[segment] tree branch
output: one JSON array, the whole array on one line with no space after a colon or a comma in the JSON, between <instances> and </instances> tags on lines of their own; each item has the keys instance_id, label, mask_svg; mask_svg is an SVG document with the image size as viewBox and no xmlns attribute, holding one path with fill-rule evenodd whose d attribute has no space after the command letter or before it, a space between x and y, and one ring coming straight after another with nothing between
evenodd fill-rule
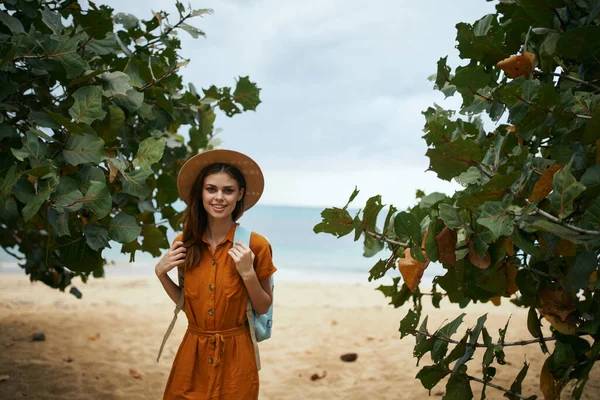
<instances>
[{"instance_id":1,"label":"tree branch","mask_svg":"<svg viewBox=\"0 0 600 400\"><path fill-rule=\"evenodd\" d=\"M175 66L171 69L164 73L163 75L156 79L154 79L138 89L139 93L144 91L148 88L154 85L171 75L179 69L179 64L175 64Z\"/></svg>"},{"instance_id":2,"label":"tree branch","mask_svg":"<svg viewBox=\"0 0 600 400\"><path fill-rule=\"evenodd\" d=\"M468 347L479 348L486 348L489 347L482 343L474 342L476 343L466 342L465 343L443 336L438 336L430 333L426 331L416 330L409 330L408 332L414 335L419 334L425 335L426 337L439 339L445 342L458 345L458 344L462 344ZM499 343L493 343L489 345L490 346L502 346L506 347L511 346L523 346L536 343L555 341L559 338L553 337L544 337L546 338L541 338L511 342Z\"/></svg>"},{"instance_id":3,"label":"tree branch","mask_svg":"<svg viewBox=\"0 0 600 400\"><path fill-rule=\"evenodd\" d=\"M183 23L188 19L191 17L191 13L190 13L185 16L178 22L174 25L169 28L157 38L149 42L142 46L139 47L142 48L146 48L158 42L164 38L168 37L168 36L172 31L176 29Z\"/></svg>"},{"instance_id":4,"label":"tree branch","mask_svg":"<svg viewBox=\"0 0 600 400\"><path fill-rule=\"evenodd\" d=\"M410 243L404 243L400 242L390 239L386 238L385 236L365 229L364 233L376 239L401 247L410 247Z\"/></svg>"},{"instance_id":5,"label":"tree branch","mask_svg":"<svg viewBox=\"0 0 600 400\"><path fill-rule=\"evenodd\" d=\"M529 398L521 394L516 393L510 390L490 382L487 382L479 378L474 377L469 375L466 375L468 379L473 381L478 382L491 387L498 390L502 391L513 396L517 397L521 399L526 399Z\"/></svg>"},{"instance_id":6,"label":"tree branch","mask_svg":"<svg viewBox=\"0 0 600 400\"><path fill-rule=\"evenodd\" d=\"M550 214L538 208L536 208L532 214L538 214L550 220L551 221L556 223L577 233L591 235L596 236L600 236L600 231L593 231L584 229L565 223L561 221L557 218Z\"/></svg>"},{"instance_id":7,"label":"tree branch","mask_svg":"<svg viewBox=\"0 0 600 400\"><path fill-rule=\"evenodd\" d=\"M535 69L534 74L537 76L545 75L554 76L561 78L562 78L576 82L580 84L586 85L596 90L600 90L600 87L590 82L579 79L567 74L563 73L547 72L536 70Z\"/></svg>"},{"instance_id":8,"label":"tree branch","mask_svg":"<svg viewBox=\"0 0 600 400\"><path fill-rule=\"evenodd\" d=\"M17 255L9 250L4 246L2 246L3 250L8 254L19 260L23 260L24 258Z\"/></svg>"}]
</instances>

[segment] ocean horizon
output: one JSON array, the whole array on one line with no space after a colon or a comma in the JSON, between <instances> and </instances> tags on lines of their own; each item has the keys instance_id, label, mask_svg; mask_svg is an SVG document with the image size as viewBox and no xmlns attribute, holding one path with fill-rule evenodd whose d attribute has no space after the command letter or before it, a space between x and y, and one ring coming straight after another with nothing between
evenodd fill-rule
<instances>
[{"instance_id":1,"label":"ocean horizon","mask_svg":"<svg viewBox=\"0 0 600 400\"><path fill-rule=\"evenodd\" d=\"M294 282L322 282L330 284L368 283L369 271L380 258L387 258L389 251L385 250L370 258L363 257L362 239L354 243L354 233L340 238L325 233L315 234L312 228L321 221L320 213L324 209L319 207L269 205L256 205L242 216L239 221L241 225L266 237L272 245L274 263L278 270L275 276L277 281ZM117 276L148 276L154 274L154 267L160 258L140 251L136 252L135 262L129 262L129 255L120 253L122 244L110 241L111 248L104 250L103 256L108 262L104 269L106 277ZM0 255L0 274L24 274L23 270L12 256L2 251ZM432 263L425 272L422 283L431 285L432 277L442 272L442 266ZM374 285L389 284L393 277L399 276L398 269L393 269L383 278L373 281ZM168 227L167 238L171 243L178 233ZM379 217L384 218L387 210L383 210ZM359 210L348 210L353 215ZM167 251L163 248L162 255Z\"/></svg>"}]
</instances>

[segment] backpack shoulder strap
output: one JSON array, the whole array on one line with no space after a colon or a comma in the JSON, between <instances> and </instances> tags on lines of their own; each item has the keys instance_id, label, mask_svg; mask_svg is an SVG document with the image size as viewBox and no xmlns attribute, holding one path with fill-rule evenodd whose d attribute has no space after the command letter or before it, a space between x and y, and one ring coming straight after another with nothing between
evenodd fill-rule
<instances>
[{"instance_id":1,"label":"backpack shoulder strap","mask_svg":"<svg viewBox=\"0 0 600 400\"><path fill-rule=\"evenodd\" d=\"M173 318L163 338L158 354L157 359L158 363L162 353L162 352L167 341L173 329L177 319L178 314L184 306L185 300L184 289L183 282L185 274L185 268L184 268L180 286L181 290L180 296L176 304Z\"/></svg>"}]
</instances>

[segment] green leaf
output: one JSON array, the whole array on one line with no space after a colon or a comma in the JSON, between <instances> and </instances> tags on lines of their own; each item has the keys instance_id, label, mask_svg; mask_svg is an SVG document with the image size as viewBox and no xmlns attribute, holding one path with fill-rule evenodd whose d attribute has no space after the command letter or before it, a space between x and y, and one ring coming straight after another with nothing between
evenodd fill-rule
<instances>
[{"instance_id":1,"label":"green leaf","mask_svg":"<svg viewBox=\"0 0 600 400\"><path fill-rule=\"evenodd\" d=\"M30 191L27 197L25 206L22 210L22 214L25 221L26 222L32 219L37 213L43 204L49 199L51 194L54 190L58 182L56 179L48 179L39 182L38 184L37 193L31 185Z\"/></svg>"},{"instance_id":2,"label":"green leaf","mask_svg":"<svg viewBox=\"0 0 600 400\"><path fill-rule=\"evenodd\" d=\"M83 231L86 241L87 245L92 249L96 251L100 251L104 248L108 248L112 247L109 244L108 230L100 225L95 223L89 223L84 226Z\"/></svg>"},{"instance_id":3,"label":"green leaf","mask_svg":"<svg viewBox=\"0 0 600 400\"><path fill-rule=\"evenodd\" d=\"M444 222L447 227L453 229L457 229L465 226L465 223L459 214L459 210L452 206L447 204L441 204L439 207L439 211L440 217Z\"/></svg>"},{"instance_id":4,"label":"green leaf","mask_svg":"<svg viewBox=\"0 0 600 400\"><path fill-rule=\"evenodd\" d=\"M573 202L586 188L585 186L578 182L576 180L570 172L570 164L554 174L552 185L553 189L552 193L548 197L554 209L558 211L559 219L563 219L569 216L573 211Z\"/></svg>"},{"instance_id":5,"label":"green leaf","mask_svg":"<svg viewBox=\"0 0 600 400\"><path fill-rule=\"evenodd\" d=\"M99 77L102 82L103 92L103 96L110 97L116 94L126 96L128 90L133 89L130 83L130 77L122 71L112 72L104 73Z\"/></svg>"},{"instance_id":6,"label":"green leaf","mask_svg":"<svg viewBox=\"0 0 600 400\"><path fill-rule=\"evenodd\" d=\"M142 228L137 223L135 217L125 213L126 212L121 212L113 218L108 226L108 235L110 239L121 243L127 243L136 239L142 231Z\"/></svg>"},{"instance_id":7,"label":"green leaf","mask_svg":"<svg viewBox=\"0 0 600 400\"><path fill-rule=\"evenodd\" d=\"M137 17L131 14L127 13L119 12L114 15L114 21L115 23L123 25L125 29L129 30L138 27L139 23L139 21Z\"/></svg>"},{"instance_id":8,"label":"green leaf","mask_svg":"<svg viewBox=\"0 0 600 400\"><path fill-rule=\"evenodd\" d=\"M59 38L64 28L61 19L61 15L52 11L48 7L44 7L40 12L42 16L42 20L53 32Z\"/></svg>"},{"instance_id":9,"label":"green leaf","mask_svg":"<svg viewBox=\"0 0 600 400\"><path fill-rule=\"evenodd\" d=\"M14 197L10 196L11 197L6 197L2 196L0 199L0 219L5 222L12 221L19 217L18 207Z\"/></svg>"},{"instance_id":10,"label":"green leaf","mask_svg":"<svg viewBox=\"0 0 600 400\"><path fill-rule=\"evenodd\" d=\"M344 207L343 209L346 210L350 204L356 197L359 193L359 191L355 185L355 188L349 199L347 203Z\"/></svg>"},{"instance_id":11,"label":"green leaf","mask_svg":"<svg viewBox=\"0 0 600 400\"><path fill-rule=\"evenodd\" d=\"M436 86L440 91L450 79L450 75L451 69L447 64L446 65L448 56L441 58L438 60L437 65Z\"/></svg>"},{"instance_id":12,"label":"green leaf","mask_svg":"<svg viewBox=\"0 0 600 400\"><path fill-rule=\"evenodd\" d=\"M446 391L442 399L443 400L469 400L473 399L473 395L469 380L465 373L460 373L456 374L452 374L449 379L446 386Z\"/></svg>"},{"instance_id":13,"label":"green leaf","mask_svg":"<svg viewBox=\"0 0 600 400\"><path fill-rule=\"evenodd\" d=\"M174 177L167 175L163 174L158 177L157 184L157 189L156 199L159 205L164 205L173 203L177 201L179 197L177 187L177 183Z\"/></svg>"},{"instance_id":14,"label":"green leaf","mask_svg":"<svg viewBox=\"0 0 600 400\"><path fill-rule=\"evenodd\" d=\"M67 212L72 212L77 211L83 207L83 202L82 200L83 196L78 187L78 183L74 179L67 176L61 176L57 190L52 198L53 205L57 210L58 213Z\"/></svg>"},{"instance_id":15,"label":"green leaf","mask_svg":"<svg viewBox=\"0 0 600 400\"><path fill-rule=\"evenodd\" d=\"M104 141L95 134L87 134L87 133L82 136L78 135L71 135L63 152L66 161L73 165L77 165L85 163L90 163L99 164L102 160L104 156Z\"/></svg>"},{"instance_id":16,"label":"green leaf","mask_svg":"<svg viewBox=\"0 0 600 400\"><path fill-rule=\"evenodd\" d=\"M598 261L595 252L589 251L584 252L578 252L575 263L568 271L566 289L568 291L576 291L590 284L590 275L598 269Z\"/></svg>"},{"instance_id":17,"label":"green leaf","mask_svg":"<svg viewBox=\"0 0 600 400\"><path fill-rule=\"evenodd\" d=\"M121 108L112 105L108 105L108 115L101 123L97 125L97 132L100 137L104 140L104 142L109 144L115 141L121 132L121 128L124 126L126 117L124 112Z\"/></svg>"},{"instance_id":18,"label":"green leaf","mask_svg":"<svg viewBox=\"0 0 600 400\"><path fill-rule=\"evenodd\" d=\"M522 394L522 383L526 376L529 368L529 364L525 363L523 367L515 379L510 388L510 391L515 394ZM519 400L521 397L511 394L505 393L504 397L506 397L511 400Z\"/></svg>"},{"instance_id":19,"label":"green leaf","mask_svg":"<svg viewBox=\"0 0 600 400\"><path fill-rule=\"evenodd\" d=\"M152 164L159 162L162 158L165 147L166 139L164 138L156 139L149 137L140 143L136 156L133 161L134 167L148 168L152 166Z\"/></svg>"},{"instance_id":20,"label":"green leaf","mask_svg":"<svg viewBox=\"0 0 600 400\"><path fill-rule=\"evenodd\" d=\"M435 333L435 337L447 338L449 339L457 331L458 327L462 324L465 313L463 313L454 320L444 326ZM437 363L443 359L446 354L448 346L448 342L440 339L436 339L433 346L432 355L432 360Z\"/></svg>"},{"instance_id":21,"label":"green leaf","mask_svg":"<svg viewBox=\"0 0 600 400\"><path fill-rule=\"evenodd\" d=\"M421 229L418 222L416 217L412 214L403 211L396 216L394 221L394 225L397 236L401 237L406 236L418 246L420 246L422 240L421 233Z\"/></svg>"},{"instance_id":22,"label":"green leaf","mask_svg":"<svg viewBox=\"0 0 600 400\"><path fill-rule=\"evenodd\" d=\"M375 231L377 222L377 218L380 212L384 206L381 202L381 196L377 195L372 197L367 200L363 214L363 228L371 231Z\"/></svg>"},{"instance_id":23,"label":"green leaf","mask_svg":"<svg viewBox=\"0 0 600 400\"><path fill-rule=\"evenodd\" d=\"M145 182L148 177L154 173L150 168L143 168L130 173L122 172L122 188L121 193L131 194L129 195L135 196L142 200L148 197L151 192Z\"/></svg>"},{"instance_id":24,"label":"green leaf","mask_svg":"<svg viewBox=\"0 0 600 400\"><path fill-rule=\"evenodd\" d=\"M70 270L75 272L88 273L102 268L104 261L102 258L101 253L93 250L87 245L85 240L81 237L75 240L69 237L59 239L59 244L61 244L58 250L60 255L60 259L65 266Z\"/></svg>"},{"instance_id":25,"label":"green leaf","mask_svg":"<svg viewBox=\"0 0 600 400\"><path fill-rule=\"evenodd\" d=\"M106 216L112 210L112 198L109 190L106 186L104 182L95 181L91 181L83 199L85 205L91 209L97 216L100 219Z\"/></svg>"},{"instance_id":26,"label":"green leaf","mask_svg":"<svg viewBox=\"0 0 600 400\"><path fill-rule=\"evenodd\" d=\"M582 143L587 144L593 143L600 138L600 104L594 108L592 114L592 118L588 122L584 130L583 135L581 139Z\"/></svg>"},{"instance_id":27,"label":"green leaf","mask_svg":"<svg viewBox=\"0 0 600 400\"><path fill-rule=\"evenodd\" d=\"M580 183L587 188L591 188L600 185L600 165L593 165L586 170L581 179Z\"/></svg>"},{"instance_id":28,"label":"green leaf","mask_svg":"<svg viewBox=\"0 0 600 400\"><path fill-rule=\"evenodd\" d=\"M413 334L419 322L420 314L415 312L410 308L407 314L400 323L399 331L401 334L401 339L408 335Z\"/></svg>"},{"instance_id":29,"label":"green leaf","mask_svg":"<svg viewBox=\"0 0 600 400\"><path fill-rule=\"evenodd\" d=\"M594 25L589 25L567 30L560 38L556 44L556 49L563 57L586 62L593 62L600 58L600 26Z\"/></svg>"},{"instance_id":30,"label":"green leaf","mask_svg":"<svg viewBox=\"0 0 600 400\"><path fill-rule=\"evenodd\" d=\"M336 208L327 208L320 213L323 220L312 229L316 233L328 233L338 237L342 237L350 233L354 230L353 220L347 210Z\"/></svg>"},{"instance_id":31,"label":"green leaf","mask_svg":"<svg viewBox=\"0 0 600 400\"><path fill-rule=\"evenodd\" d=\"M11 149L12 153L19 161L23 161L27 158L32 168L36 168L44 164L44 158L47 153L48 147L46 143L40 141L37 135L33 131L28 131L25 138L23 138L23 146L20 150Z\"/></svg>"},{"instance_id":32,"label":"green leaf","mask_svg":"<svg viewBox=\"0 0 600 400\"><path fill-rule=\"evenodd\" d=\"M421 382L423 387L429 390L429 394L431 395L431 391L439 382L441 380L448 375L450 371L442 365L438 364L437 365L427 366L423 367L417 374L415 378L419 379Z\"/></svg>"},{"instance_id":33,"label":"green leaf","mask_svg":"<svg viewBox=\"0 0 600 400\"><path fill-rule=\"evenodd\" d=\"M419 205L420 208L425 209L429 208L442 201L448 197L446 194L438 192L433 192L428 195L423 197L420 202Z\"/></svg>"},{"instance_id":34,"label":"green leaf","mask_svg":"<svg viewBox=\"0 0 600 400\"><path fill-rule=\"evenodd\" d=\"M366 234L364 235L363 252L363 257L368 258L372 257L381 251L384 247L384 242L380 240L376 239L371 236Z\"/></svg>"},{"instance_id":35,"label":"green leaf","mask_svg":"<svg viewBox=\"0 0 600 400\"><path fill-rule=\"evenodd\" d=\"M428 169L436 172L439 178L449 181L453 178L468 170L472 166L480 162L483 157L484 151L480 145L473 141L460 138L457 140L431 148L426 152L426 156L430 158L430 165Z\"/></svg>"},{"instance_id":36,"label":"green leaf","mask_svg":"<svg viewBox=\"0 0 600 400\"><path fill-rule=\"evenodd\" d=\"M157 227L153 225L144 225L141 234L143 238L142 250L147 252L151 254L156 257L161 257L161 249L168 249L170 245L166 238L166 227L163 226Z\"/></svg>"},{"instance_id":37,"label":"green leaf","mask_svg":"<svg viewBox=\"0 0 600 400\"><path fill-rule=\"evenodd\" d=\"M487 314L485 314L478 318L475 328L471 331L468 343L474 345L476 344L478 340L485 323L487 319ZM471 346L466 346L465 353L461 358L457 360L453 368L453 373L458 373L460 367L470 360L475 351L475 347Z\"/></svg>"},{"instance_id":38,"label":"green leaf","mask_svg":"<svg viewBox=\"0 0 600 400\"><path fill-rule=\"evenodd\" d=\"M487 202L483 207L481 211L480 216L477 220L478 223L488 228L496 237L512 235L514 227L514 216L508 212L508 204L504 202Z\"/></svg>"},{"instance_id":39,"label":"green leaf","mask_svg":"<svg viewBox=\"0 0 600 400\"><path fill-rule=\"evenodd\" d=\"M457 68L455 77L451 80L451 84L455 85L457 90L463 96L463 106L469 106L473 101L474 97L474 93L490 84L490 76L483 66L479 66L475 67L471 66Z\"/></svg>"},{"instance_id":40,"label":"green leaf","mask_svg":"<svg viewBox=\"0 0 600 400\"><path fill-rule=\"evenodd\" d=\"M76 36L69 39L64 39L56 40L52 38L48 38L40 43L43 51L43 57L51 60L61 65L65 70L68 79L76 77L82 74L85 70L89 69L89 65L80 56L77 51L79 46L80 38Z\"/></svg>"},{"instance_id":41,"label":"green leaf","mask_svg":"<svg viewBox=\"0 0 600 400\"><path fill-rule=\"evenodd\" d=\"M64 236L71 236L69 229L68 222L68 213L64 212L60 213L55 209L51 208L47 208L47 217L48 221L52 227L55 235L59 237Z\"/></svg>"},{"instance_id":42,"label":"green leaf","mask_svg":"<svg viewBox=\"0 0 600 400\"><path fill-rule=\"evenodd\" d=\"M191 17L202 16L206 14L210 14L214 12L213 11L212 9L208 9L204 8L206 9L199 9L195 10L191 13Z\"/></svg>"},{"instance_id":43,"label":"green leaf","mask_svg":"<svg viewBox=\"0 0 600 400\"><path fill-rule=\"evenodd\" d=\"M197 38L200 36L205 36L205 33L199 29L190 25L186 23L183 23L179 24L179 27L189 33L193 38Z\"/></svg>"},{"instance_id":44,"label":"green leaf","mask_svg":"<svg viewBox=\"0 0 600 400\"><path fill-rule=\"evenodd\" d=\"M127 90L125 95L118 94L114 94L112 98L112 102L116 105L120 107L125 109L131 113L138 111L144 103L144 93L134 89Z\"/></svg>"},{"instance_id":45,"label":"green leaf","mask_svg":"<svg viewBox=\"0 0 600 400\"><path fill-rule=\"evenodd\" d=\"M0 11L0 22L7 26L11 32L15 35L20 34L24 34L25 32L24 28L19 19L9 15L5 11Z\"/></svg>"},{"instance_id":46,"label":"green leaf","mask_svg":"<svg viewBox=\"0 0 600 400\"><path fill-rule=\"evenodd\" d=\"M261 103L259 96L260 90L254 82L251 82L248 76L244 77L240 77L236 84L236 88L234 92L234 101L241 105L242 105L244 111L250 110L255 111L257 106Z\"/></svg>"},{"instance_id":47,"label":"green leaf","mask_svg":"<svg viewBox=\"0 0 600 400\"><path fill-rule=\"evenodd\" d=\"M75 101L73 105L69 110L69 114L77 123L82 122L89 125L96 120L101 120L105 118L106 113L102 108L102 90L97 86L84 86L75 91L72 95Z\"/></svg>"}]
</instances>

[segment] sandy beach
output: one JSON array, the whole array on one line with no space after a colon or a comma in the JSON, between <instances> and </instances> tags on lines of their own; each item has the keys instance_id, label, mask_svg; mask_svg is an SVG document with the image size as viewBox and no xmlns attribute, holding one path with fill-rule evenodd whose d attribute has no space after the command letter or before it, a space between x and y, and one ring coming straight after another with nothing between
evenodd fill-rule
<instances>
[{"instance_id":1,"label":"sandy beach","mask_svg":"<svg viewBox=\"0 0 600 400\"><path fill-rule=\"evenodd\" d=\"M181 315L160 362L156 364L156 354L163 334L171 318L173 306L155 277L115 277L104 279L91 279L89 283L76 285L83 293L82 299L50 289L41 283L30 283L27 276L0 275L0 399L160 399L180 339L186 328L185 315ZM280 283L276 286L275 322L273 338L261 344L262 364L260 399L427 399L428 393L414 377L419 369L412 355L414 337L399 339L398 327L407 310L406 306L399 309L388 306L385 297L369 285L339 285ZM512 312L507 340L531 339L526 327L526 311L517 309L505 300L502 306L477 305L470 308L457 337L481 315L488 312L488 328L494 340ZM508 366L500 367L494 383L508 388L526 359L532 365L524 384L524 394L541 396L538 376L545 358L538 345L506 348ZM434 309L426 299L423 306L429 317L430 331L463 312L456 306L443 301L441 310ZM597 364L583 397L596 400L600 392L600 369ZM480 376L479 350L469 365L469 374ZM431 397L442 398L445 385L445 380L432 390ZM358 360L348 363L340 360L340 354L358 353ZM488 388L487 395L490 400L503 398L500 392ZM46 341L31 341L32 333L44 331ZM477 399L482 386L474 381L472 387ZM326 375L323 379L311 380L312 374ZM420 365L427 365L430 361L426 356Z\"/></svg>"}]
</instances>

